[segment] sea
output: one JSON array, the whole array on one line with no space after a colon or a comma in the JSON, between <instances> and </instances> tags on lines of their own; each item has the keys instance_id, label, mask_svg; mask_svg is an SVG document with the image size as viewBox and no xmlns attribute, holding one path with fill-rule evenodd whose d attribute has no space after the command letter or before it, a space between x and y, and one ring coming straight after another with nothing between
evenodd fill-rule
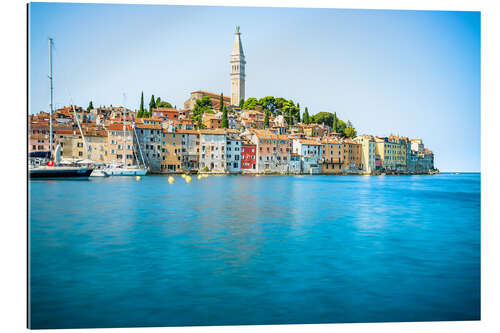
<instances>
[{"instance_id":1,"label":"sea","mask_svg":"<svg viewBox=\"0 0 500 333\"><path fill-rule=\"evenodd\" d=\"M189 184L179 175L171 185L165 176L91 178L87 180L34 180L29 182L28 227L28 326L35 329L221 325L235 325L480 320L480 173L450 173L436 175L390 176L325 176L317 175L275 176L215 175L200 179L194 176Z\"/></svg>"}]
</instances>

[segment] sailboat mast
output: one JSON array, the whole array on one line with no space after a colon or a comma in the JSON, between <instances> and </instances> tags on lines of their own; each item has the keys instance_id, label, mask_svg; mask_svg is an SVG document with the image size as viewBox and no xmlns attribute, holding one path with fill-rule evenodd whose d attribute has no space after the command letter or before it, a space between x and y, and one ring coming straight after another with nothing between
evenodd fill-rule
<instances>
[{"instance_id":1,"label":"sailboat mast","mask_svg":"<svg viewBox=\"0 0 500 333\"><path fill-rule=\"evenodd\" d=\"M49 136L49 150L52 157L53 145L53 126L52 122L53 114L53 84L52 63L52 48L53 40L52 38L48 38L49 46L49 71L50 93L50 114L49 121L50 127Z\"/></svg>"},{"instance_id":2,"label":"sailboat mast","mask_svg":"<svg viewBox=\"0 0 500 333\"><path fill-rule=\"evenodd\" d=\"M126 151L125 147L126 143L125 134L126 130L125 115L126 115L125 110L126 110L124 106L123 110L123 114L122 112L123 118L123 164L125 167L126 163L126 156L125 158Z\"/></svg>"}]
</instances>

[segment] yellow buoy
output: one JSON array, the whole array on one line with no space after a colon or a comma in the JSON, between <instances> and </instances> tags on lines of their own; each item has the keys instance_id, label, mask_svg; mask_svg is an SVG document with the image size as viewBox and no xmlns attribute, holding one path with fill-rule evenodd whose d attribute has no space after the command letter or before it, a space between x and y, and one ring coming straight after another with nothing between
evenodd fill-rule
<instances>
[{"instance_id":1,"label":"yellow buoy","mask_svg":"<svg viewBox=\"0 0 500 333\"><path fill-rule=\"evenodd\" d=\"M191 181L191 177L190 176L186 176L185 179L187 183L190 183Z\"/></svg>"},{"instance_id":2,"label":"yellow buoy","mask_svg":"<svg viewBox=\"0 0 500 333\"><path fill-rule=\"evenodd\" d=\"M197 176L198 181L199 180L203 178L203 176L201 174Z\"/></svg>"},{"instance_id":3,"label":"yellow buoy","mask_svg":"<svg viewBox=\"0 0 500 333\"><path fill-rule=\"evenodd\" d=\"M172 176L169 176L168 181L170 184L174 183L175 180L174 179Z\"/></svg>"},{"instance_id":4,"label":"yellow buoy","mask_svg":"<svg viewBox=\"0 0 500 333\"><path fill-rule=\"evenodd\" d=\"M187 177L185 176L187 175L183 174L180 176L185 179Z\"/></svg>"},{"instance_id":5,"label":"yellow buoy","mask_svg":"<svg viewBox=\"0 0 500 333\"><path fill-rule=\"evenodd\" d=\"M142 179L141 178L140 176L136 176L136 180L138 181Z\"/></svg>"}]
</instances>

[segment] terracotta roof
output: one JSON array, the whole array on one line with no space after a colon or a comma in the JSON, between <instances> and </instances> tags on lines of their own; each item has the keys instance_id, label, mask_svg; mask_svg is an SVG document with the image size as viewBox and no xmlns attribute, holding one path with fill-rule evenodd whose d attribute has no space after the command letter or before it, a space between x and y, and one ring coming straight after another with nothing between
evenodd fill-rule
<instances>
[{"instance_id":1,"label":"terracotta roof","mask_svg":"<svg viewBox=\"0 0 500 333\"><path fill-rule=\"evenodd\" d=\"M42 134L33 134L29 135L30 140L31 139L42 140L42 139L45 140L49 140L48 135Z\"/></svg>"},{"instance_id":2,"label":"terracotta roof","mask_svg":"<svg viewBox=\"0 0 500 333\"><path fill-rule=\"evenodd\" d=\"M136 123L136 128L143 129L161 130L162 128L162 126L161 125L151 124Z\"/></svg>"},{"instance_id":3,"label":"terracotta roof","mask_svg":"<svg viewBox=\"0 0 500 333\"><path fill-rule=\"evenodd\" d=\"M341 144L343 143L337 140L325 138L324 137L321 141L321 143L332 144Z\"/></svg>"},{"instance_id":4,"label":"terracotta roof","mask_svg":"<svg viewBox=\"0 0 500 333\"><path fill-rule=\"evenodd\" d=\"M318 141L309 139L299 139L299 141L301 144L308 145L321 145Z\"/></svg>"},{"instance_id":5,"label":"terracotta roof","mask_svg":"<svg viewBox=\"0 0 500 333\"><path fill-rule=\"evenodd\" d=\"M200 133L196 130L188 130L182 129L178 129L177 128L176 133L187 134L198 134Z\"/></svg>"},{"instance_id":6,"label":"terracotta roof","mask_svg":"<svg viewBox=\"0 0 500 333\"><path fill-rule=\"evenodd\" d=\"M223 129L203 129L199 131L200 134L204 134L219 135L225 135L226 133L227 132Z\"/></svg>"},{"instance_id":7,"label":"terracotta roof","mask_svg":"<svg viewBox=\"0 0 500 333\"><path fill-rule=\"evenodd\" d=\"M160 107L158 108L153 108L153 112L179 112L181 111L175 108Z\"/></svg>"},{"instance_id":8,"label":"terracotta roof","mask_svg":"<svg viewBox=\"0 0 500 333\"><path fill-rule=\"evenodd\" d=\"M267 130L261 130L253 129L249 131L253 132L259 139L267 139L286 140L290 140L290 138L289 137L285 135L281 135L275 134Z\"/></svg>"},{"instance_id":9,"label":"terracotta roof","mask_svg":"<svg viewBox=\"0 0 500 333\"><path fill-rule=\"evenodd\" d=\"M220 98L220 94L217 94L202 90L198 90L193 92L190 94L199 93L210 96L215 97L216 97ZM223 96L223 99L229 101L230 101L230 97L226 96Z\"/></svg>"},{"instance_id":10,"label":"terracotta roof","mask_svg":"<svg viewBox=\"0 0 500 333\"><path fill-rule=\"evenodd\" d=\"M109 130L123 130L123 123L111 123L109 126ZM126 130L129 131L133 130L132 129L132 126L129 124L126 125Z\"/></svg>"}]
</instances>

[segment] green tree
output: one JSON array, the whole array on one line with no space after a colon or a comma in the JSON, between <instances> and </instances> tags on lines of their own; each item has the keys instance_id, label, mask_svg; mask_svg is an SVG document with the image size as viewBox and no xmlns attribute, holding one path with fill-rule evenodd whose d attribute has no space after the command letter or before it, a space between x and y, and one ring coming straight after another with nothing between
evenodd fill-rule
<instances>
[{"instance_id":1,"label":"green tree","mask_svg":"<svg viewBox=\"0 0 500 333\"><path fill-rule=\"evenodd\" d=\"M344 133L345 137L352 138L356 137L356 130L351 126L349 126L345 128Z\"/></svg>"},{"instance_id":2,"label":"green tree","mask_svg":"<svg viewBox=\"0 0 500 333\"><path fill-rule=\"evenodd\" d=\"M87 106L87 111L89 111L93 109L94 109L93 104L92 100L91 102L90 100L88 107Z\"/></svg>"},{"instance_id":3,"label":"green tree","mask_svg":"<svg viewBox=\"0 0 500 333\"><path fill-rule=\"evenodd\" d=\"M308 108L306 106L303 116L303 123L305 124L309 124L310 122L310 117L308 112Z\"/></svg>"},{"instance_id":4,"label":"green tree","mask_svg":"<svg viewBox=\"0 0 500 333\"><path fill-rule=\"evenodd\" d=\"M269 128L270 118L269 120L270 116L270 111L268 110L265 111L264 128Z\"/></svg>"},{"instance_id":5,"label":"green tree","mask_svg":"<svg viewBox=\"0 0 500 333\"><path fill-rule=\"evenodd\" d=\"M143 92L141 92L141 97L139 110L137 114L137 117L140 118L144 117L144 99Z\"/></svg>"},{"instance_id":6,"label":"green tree","mask_svg":"<svg viewBox=\"0 0 500 333\"><path fill-rule=\"evenodd\" d=\"M223 93L220 94L219 107L219 112L223 112L224 105L223 100Z\"/></svg>"},{"instance_id":7,"label":"green tree","mask_svg":"<svg viewBox=\"0 0 500 333\"><path fill-rule=\"evenodd\" d=\"M242 109L243 109L243 107L245 102L246 101L242 98L239 103L239 108Z\"/></svg>"},{"instance_id":8,"label":"green tree","mask_svg":"<svg viewBox=\"0 0 500 333\"><path fill-rule=\"evenodd\" d=\"M282 97L279 97L275 98L275 105L277 114L283 114L283 108L287 100Z\"/></svg>"},{"instance_id":9,"label":"green tree","mask_svg":"<svg viewBox=\"0 0 500 333\"><path fill-rule=\"evenodd\" d=\"M293 101L291 100L289 100L284 103L282 110L286 116L286 118L288 125L293 125L293 114L296 110L296 106L295 106Z\"/></svg>"},{"instance_id":10,"label":"green tree","mask_svg":"<svg viewBox=\"0 0 500 333\"><path fill-rule=\"evenodd\" d=\"M273 96L267 96L262 98L258 101L258 105L260 105L265 109L269 111L274 114L275 110L276 110L275 99Z\"/></svg>"},{"instance_id":11,"label":"green tree","mask_svg":"<svg viewBox=\"0 0 500 333\"><path fill-rule=\"evenodd\" d=\"M161 98L159 97L157 97L155 104L157 107L158 105L161 101Z\"/></svg>"},{"instance_id":12,"label":"green tree","mask_svg":"<svg viewBox=\"0 0 500 333\"><path fill-rule=\"evenodd\" d=\"M300 106L299 102L298 104L297 102L297 112L296 114L297 118L297 122L300 123L301 119Z\"/></svg>"},{"instance_id":13,"label":"green tree","mask_svg":"<svg viewBox=\"0 0 500 333\"><path fill-rule=\"evenodd\" d=\"M332 126L334 116L332 113L328 112L320 112L312 116L311 123L324 124L330 126Z\"/></svg>"},{"instance_id":14,"label":"green tree","mask_svg":"<svg viewBox=\"0 0 500 333\"><path fill-rule=\"evenodd\" d=\"M250 97L252 98L248 98L245 102L242 109L249 110L255 110L255 109L257 105L260 105L258 100L256 98Z\"/></svg>"},{"instance_id":15,"label":"green tree","mask_svg":"<svg viewBox=\"0 0 500 333\"><path fill-rule=\"evenodd\" d=\"M332 125L331 127L333 132L338 133L337 130L338 132L338 119L336 113L334 113L333 122L332 120Z\"/></svg>"},{"instance_id":16,"label":"green tree","mask_svg":"<svg viewBox=\"0 0 500 333\"><path fill-rule=\"evenodd\" d=\"M222 128L227 128L229 127L228 122L228 111L226 107L227 106L223 106L222 116L221 125Z\"/></svg>"},{"instance_id":17,"label":"green tree","mask_svg":"<svg viewBox=\"0 0 500 333\"><path fill-rule=\"evenodd\" d=\"M161 101L158 103L157 101L156 106L158 108L162 107L167 108L172 108L172 107L171 103L165 101Z\"/></svg>"},{"instance_id":18,"label":"green tree","mask_svg":"<svg viewBox=\"0 0 500 333\"><path fill-rule=\"evenodd\" d=\"M156 104L155 99L153 94L151 97L151 99L149 105L149 114L148 112L147 117L151 117L152 115L153 109L156 108Z\"/></svg>"},{"instance_id":19,"label":"green tree","mask_svg":"<svg viewBox=\"0 0 500 333\"><path fill-rule=\"evenodd\" d=\"M206 113L213 113L212 108L211 110L212 104L212 103L209 97L205 96L201 99L196 100L195 105L192 112L192 118L193 122L197 124L197 128L201 129L205 127L202 122L203 114Z\"/></svg>"}]
</instances>

